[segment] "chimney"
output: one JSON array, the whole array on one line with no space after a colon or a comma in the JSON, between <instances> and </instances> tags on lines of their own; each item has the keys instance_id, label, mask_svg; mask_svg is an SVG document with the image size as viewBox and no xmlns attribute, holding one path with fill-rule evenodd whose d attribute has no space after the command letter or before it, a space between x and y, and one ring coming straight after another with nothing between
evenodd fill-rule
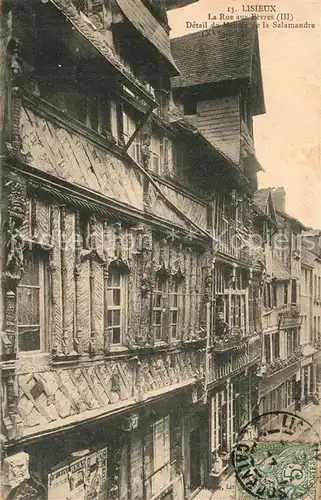
<instances>
[{"instance_id":1,"label":"chimney","mask_svg":"<svg viewBox=\"0 0 321 500\"><path fill-rule=\"evenodd\" d=\"M286 212L285 211L286 193L284 187L275 187L277 188L272 188L271 192L276 211Z\"/></svg>"}]
</instances>

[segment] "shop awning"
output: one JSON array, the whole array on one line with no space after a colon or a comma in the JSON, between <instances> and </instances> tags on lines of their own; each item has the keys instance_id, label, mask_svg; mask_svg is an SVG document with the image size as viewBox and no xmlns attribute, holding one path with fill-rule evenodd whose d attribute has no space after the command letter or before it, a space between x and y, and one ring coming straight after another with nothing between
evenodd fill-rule
<instances>
[{"instance_id":1,"label":"shop awning","mask_svg":"<svg viewBox=\"0 0 321 500\"><path fill-rule=\"evenodd\" d=\"M170 42L168 34L164 28L143 3L141 0L116 0L119 7L123 14L127 19L144 38L145 38L160 52L170 65L172 70L171 75L175 76L179 75L179 71L173 58L171 53Z\"/></svg>"}]
</instances>

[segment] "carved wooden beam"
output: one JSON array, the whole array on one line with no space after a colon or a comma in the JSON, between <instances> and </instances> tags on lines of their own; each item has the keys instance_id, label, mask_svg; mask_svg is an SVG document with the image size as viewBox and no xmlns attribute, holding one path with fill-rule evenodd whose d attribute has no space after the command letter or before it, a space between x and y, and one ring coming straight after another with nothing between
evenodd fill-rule
<instances>
[{"instance_id":1,"label":"carved wooden beam","mask_svg":"<svg viewBox=\"0 0 321 500\"><path fill-rule=\"evenodd\" d=\"M50 240L51 249L50 252L49 263L50 295L51 309L50 307L51 319L50 330L52 337L52 352L54 356L58 353L59 347L57 344L57 318L56 303L55 288L54 284L57 271L55 263L55 251L54 247L55 233L55 225L58 222L55 220L55 216L53 207L51 205L49 222Z\"/></svg>"},{"instance_id":2,"label":"carved wooden beam","mask_svg":"<svg viewBox=\"0 0 321 500\"><path fill-rule=\"evenodd\" d=\"M81 258L80 259L81 248L80 219L80 214L78 210L75 215L75 237L76 241L75 250L75 266L74 270L75 288L75 320L74 335L73 342L75 351L80 354L81 352L81 332L80 323L79 319L82 313L81 311L80 302L81 298L80 297L81 292L80 281L80 271L79 267Z\"/></svg>"},{"instance_id":3,"label":"carved wooden beam","mask_svg":"<svg viewBox=\"0 0 321 500\"><path fill-rule=\"evenodd\" d=\"M92 253L89 260L89 278L90 300L90 339L89 352L91 356L95 355L95 350L96 352L95 345L96 340L95 321L94 322L95 315L95 285L94 264L93 253ZM90 240L90 244L93 250L96 250L95 231L95 225L96 219L93 215L89 220Z\"/></svg>"},{"instance_id":4,"label":"carved wooden beam","mask_svg":"<svg viewBox=\"0 0 321 500\"><path fill-rule=\"evenodd\" d=\"M68 324L67 306L68 308L68 299L67 295L68 293L67 286L68 288L67 275L67 260L66 237L66 207L61 205L60 212L60 220L61 242L61 270L62 292L62 334L61 349L63 354L66 355L67 353L68 331L67 322Z\"/></svg>"},{"instance_id":5,"label":"carved wooden beam","mask_svg":"<svg viewBox=\"0 0 321 500\"><path fill-rule=\"evenodd\" d=\"M108 252L108 223L106 219L103 224L103 248L105 258L105 262L103 268L104 295L104 352L109 352L111 343L110 333L110 329L108 329L108 281L109 275Z\"/></svg>"}]
</instances>

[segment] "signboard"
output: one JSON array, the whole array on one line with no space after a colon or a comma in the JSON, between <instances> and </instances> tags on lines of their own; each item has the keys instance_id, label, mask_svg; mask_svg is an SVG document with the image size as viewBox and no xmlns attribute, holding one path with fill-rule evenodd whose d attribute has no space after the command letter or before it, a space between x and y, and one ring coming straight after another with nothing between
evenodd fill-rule
<instances>
[{"instance_id":1,"label":"signboard","mask_svg":"<svg viewBox=\"0 0 321 500\"><path fill-rule=\"evenodd\" d=\"M282 315L280 319L279 328L282 329L289 328L300 327L302 324L303 316L288 316Z\"/></svg>"},{"instance_id":2,"label":"signboard","mask_svg":"<svg viewBox=\"0 0 321 500\"><path fill-rule=\"evenodd\" d=\"M105 448L79 459L73 461L49 474L48 479L48 500L102 500L106 498L107 476L107 449Z\"/></svg>"}]
</instances>

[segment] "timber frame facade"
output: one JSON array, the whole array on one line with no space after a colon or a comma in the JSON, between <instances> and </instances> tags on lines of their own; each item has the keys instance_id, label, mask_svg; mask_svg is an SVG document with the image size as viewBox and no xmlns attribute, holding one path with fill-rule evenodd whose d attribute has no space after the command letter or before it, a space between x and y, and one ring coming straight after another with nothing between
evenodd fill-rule
<instances>
[{"instance_id":1,"label":"timber frame facade","mask_svg":"<svg viewBox=\"0 0 321 500\"><path fill-rule=\"evenodd\" d=\"M187 61L180 57L185 37L170 42L165 3L141 0L36 0L3 2L3 53L7 56L0 69L6 105L3 109L2 176L2 204L3 236L1 373L2 377L3 498L143 500L180 500L191 498L204 484L216 485L229 466L228 458L240 427L259 412L259 371L262 355L262 301L266 272L265 247L251 238L261 222L252 196L257 188L257 171L261 169L254 150L252 116L265 112L256 25L248 20L225 27L230 59L237 44L243 73L226 83L226 74L213 74L208 81L184 81ZM214 37L202 37L204 56L209 48L215 55ZM166 3L168 9L193 3L185 0ZM243 34L249 43L238 43ZM220 130L219 144L214 140Z\"/></svg>"}]
</instances>

